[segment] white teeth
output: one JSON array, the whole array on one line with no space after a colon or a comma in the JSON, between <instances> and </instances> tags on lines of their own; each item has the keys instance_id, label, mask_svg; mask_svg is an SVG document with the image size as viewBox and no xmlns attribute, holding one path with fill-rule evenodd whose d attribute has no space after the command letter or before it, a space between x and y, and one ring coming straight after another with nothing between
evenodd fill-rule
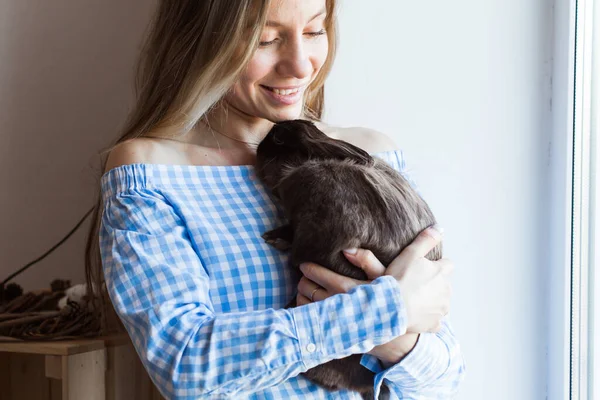
<instances>
[{"instance_id":1,"label":"white teeth","mask_svg":"<svg viewBox=\"0 0 600 400\"><path fill-rule=\"evenodd\" d=\"M299 91L299 88L283 90L272 88L271 89L272 91L279 95L288 95L296 93Z\"/></svg>"}]
</instances>

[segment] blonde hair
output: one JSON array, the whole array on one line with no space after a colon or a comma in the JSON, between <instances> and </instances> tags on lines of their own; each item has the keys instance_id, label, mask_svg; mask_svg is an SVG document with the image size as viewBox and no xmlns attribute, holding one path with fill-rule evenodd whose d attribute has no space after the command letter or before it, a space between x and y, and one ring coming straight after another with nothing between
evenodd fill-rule
<instances>
[{"instance_id":1,"label":"blonde hair","mask_svg":"<svg viewBox=\"0 0 600 400\"><path fill-rule=\"evenodd\" d=\"M265 24L271 0L160 0L138 60L135 85L136 103L127 120L120 136L113 145L100 152L101 176L105 169L108 153L118 144L131 139L147 136L177 137L186 133L228 92L250 60L259 43L262 30ZM114 317L114 312L102 290L104 278L102 270L99 242L99 233L103 204L101 194L97 192L97 199L87 240L85 252L85 268L89 294L98 301L103 318L103 334L114 329L121 330L122 326ZM321 120L324 101L324 82L331 69L336 52L337 32L335 17L335 0L326 0L327 12L325 23L329 45L328 56L320 72L305 93L303 112L306 119ZM106 319L107 314L112 315L112 321Z\"/></svg>"}]
</instances>

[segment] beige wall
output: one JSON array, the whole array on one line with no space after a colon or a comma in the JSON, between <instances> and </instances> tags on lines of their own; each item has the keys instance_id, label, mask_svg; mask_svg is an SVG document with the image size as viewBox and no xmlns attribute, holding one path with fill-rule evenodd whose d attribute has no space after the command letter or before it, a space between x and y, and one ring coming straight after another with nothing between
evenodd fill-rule
<instances>
[{"instance_id":1,"label":"beige wall","mask_svg":"<svg viewBox=\"0 0 600 400\"><path fill-rule=\"evenodd\" d=\"M147 23L155 2L151 0L0 0L0 211L0 279L41 255L62 238L93 205L99 171L95 154L115 138L131 104L133 65ZM66 278L75 283L84 281L83 255L88 221L70 240L45 259L18 277L16 281L28 289L47 287L53 278Z\"/></svg>"}]
</instances>

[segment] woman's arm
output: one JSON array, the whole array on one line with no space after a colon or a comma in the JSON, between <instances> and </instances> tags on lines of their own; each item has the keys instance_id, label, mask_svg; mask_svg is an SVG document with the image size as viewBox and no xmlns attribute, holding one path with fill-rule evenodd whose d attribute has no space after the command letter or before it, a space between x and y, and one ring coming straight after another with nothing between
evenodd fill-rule
<instances>
[{"instance_id":1,"label":"woman's arm","mask_svg":"<svg viewBox=\"0 0 600 400\"><path fill-rule=\"evenodd\" d=\"M457 340L447 318L444 318L442 324L436 332L422 332L417 339L414 333L405 334L384 345L377 346L368 353L363 355L361 363L366 367L376 373L375 388L378 394L384 381L390 389L392 396L402 399L421 398L431 398L448 399L454 396L465 375L465 363ZM379 132L360 128L353 128L350 134L339 138L350 142L372 153L395 149L395 145L387 136ZM384 268L371 252L359 250L354 258L347 256L349 260L365 270L371 280L383 274ZM399 150L391 154L387 154L385 159L394 169L403 174L418 193L418 188L415 182L407 173L403 152ZM309 295L315 284L309 277L301 283ZM333 287L345 286L333 281L342 280L342 275L329 276ZM309 302L305 295L299 298L298 304L304 304ZM319 290L319 299L327 298L327 294ZM322 275L327 276L333 272L323 268ZM312 269L312 278L316 279L314 274L319 274L318 269Z\"/></svg>"},{"instance_id":2,"label":"woman's arm","mask_svg":"<svg viewBox=\"0 0 600 400\"><path fill-rule=\"evenodd\" d=\"M399 399L449 399L455 397L465 374L465 365L459 344L451 327L449 320L445 318L439 331L434 333L430 332L421 333L415 346L401 361L394 365L386 367L380 360L368 354L364 355L361 362L365 367L376 373L375 382L375 390L379 390L384 382L394 396Z\"/></svg>"},{"instance_id":3,"label":"woman's arm","mask_svg":"<svg viewBox=\"0 0 600 400\"><path fill-rule=\"evenodd\" d=\"M412 333L404 334L382 345L377 346L362 357L361 364L375 373L375 390L378 395L384 382L390 390L392 398L405 399L449 399L456 395L460 382L464 379L465 367L460 347L447 318L443 318L440 329L435 332L422 332L413 348L410 343L414 343L412 338L403 343ZM304 278L299 286L299 295L298 304L308 304L311 290L317 283L321 288L315 297L315 301L326 300L346 288L362 284L314 264L303 267ZM348 257L351 262L365 270L370 277L374 277L379 270L378 263L369 250L359 250L355 257ZM389 360L399 356L402 358L396 363L390 365ZM384 360L378 359L376 355L380 356Z\"/></svg>"},{"instance_id":4,"label":"woman's arm","mask_svg":"<svg viewBox=\"0 0 600 400\"><path fill-rule=\"evenodd\" d=\"M116 193L106 193L100 231L101 253L107 289L116 311L125 326L142 361L154 382L165 397L180 399L226 396L240 397L276 385L313 367L333 359L367 351L400 335L406 326L397 285L394 277L381 277L372 284L354 288L346 294L320 302L292 309L255 311L238 313L216 313L211 302L209 276L192 246L185 225L173 207L160 191L150 188L139 188L132 179L129 189Z\"/></svg>"}]
</instances>

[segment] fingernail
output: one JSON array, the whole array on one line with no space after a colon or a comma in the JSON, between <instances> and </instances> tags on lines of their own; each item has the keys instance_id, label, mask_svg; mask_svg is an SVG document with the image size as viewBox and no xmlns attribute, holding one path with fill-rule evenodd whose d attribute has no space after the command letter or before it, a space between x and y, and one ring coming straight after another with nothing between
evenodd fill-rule
<instances>
[{"instance_id":1,"label":"fingernail","mask_svg":"<svg viewBox=\"0 0 600 400\"><path fill-rule=\"evenodd\" d=\"M306 267L307 263L302 263L299 265L299 269L303 272L304 272L304 270Z\"/></svg>"},{"instance_id":2,"label":"fingernail","mask_svg":"<svg viewBox=\"0 0 600 400\"><path fill-rule=\"evenodd\" d=\"M355 255L357 252L357 248L351 248L343 250L345 253L352 255Z\"/></svg>"},{"instance_id":3,"label":"fingernail","mask_svg":"<svg viewBox=\"0 0 600 400\"><path fill-rule=\"evenodd\" d=\"M443 236L444 232L444 228L437 224L434 225L430 227L430 228L436 231L441 236Z\"/></svg>"}]
</instances>

